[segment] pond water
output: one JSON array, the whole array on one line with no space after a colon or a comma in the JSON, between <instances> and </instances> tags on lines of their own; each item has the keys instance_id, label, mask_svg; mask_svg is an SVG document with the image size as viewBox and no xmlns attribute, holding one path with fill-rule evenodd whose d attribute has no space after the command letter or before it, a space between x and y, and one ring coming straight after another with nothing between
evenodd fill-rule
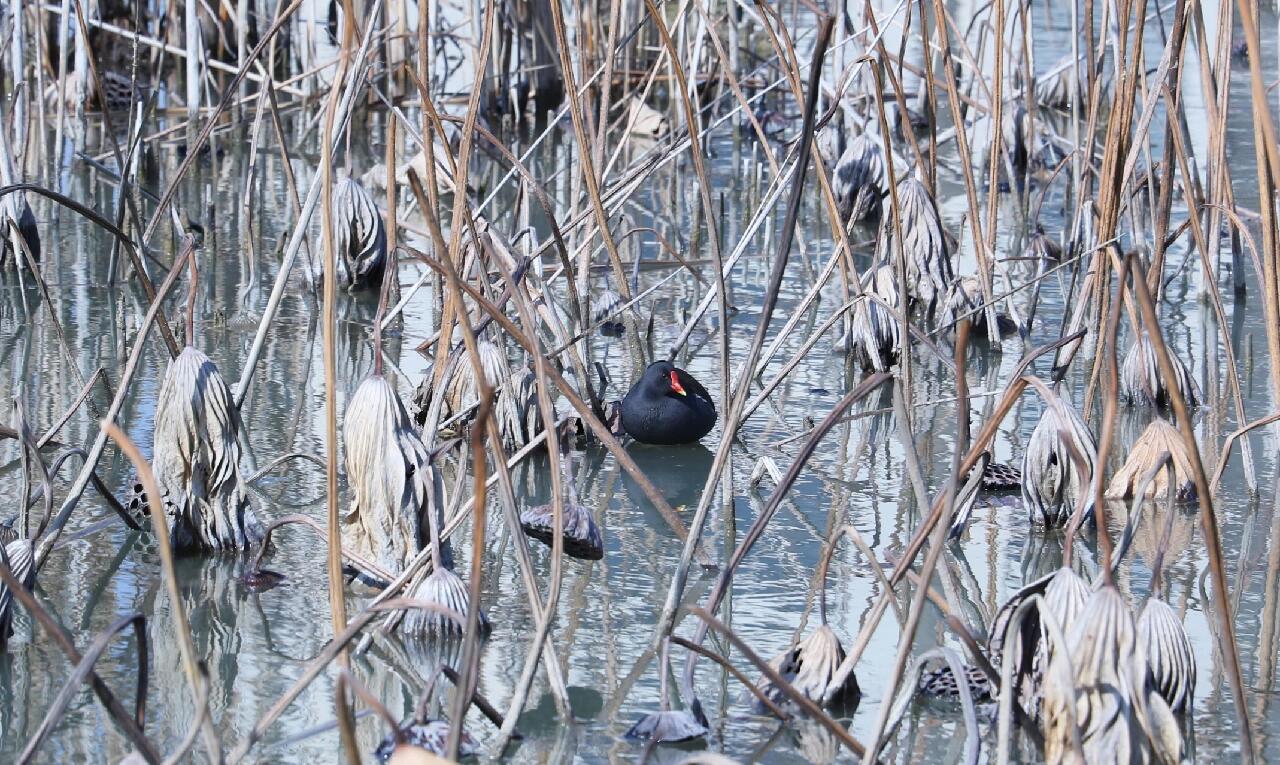
<instances>
[{"instance_id":1,"label":"pond water","mask_svg":"<svg viewBox=\"0 0 1280 765\"><path fill-rule=\"evenodd\" d=\"M690 746L646 748L623 737L630 724L659 706L659 678L647 649L681 551L680 541L607 452L593 449L571 455L576 492L601 523L607 553L598 563L567 560L553 640L567 674L576 720L560 721L541 674L518 725L525 738L507 751L514 762L679 761ZM758 654L770 658L816 624L816 569L824 540L851 523L883 560L904 548L922 517L905 466L904 433L911 433L930 495L943 489L956 445L955 381L928 349L915 347L909 424L895 421L889 397L870 402L867 416L841 424L827 437L739 573L721 614ZM45 244L42 266L52 302L8 274L0 288L0 399L19 398L38 433L56 422L99 366L113 389L147 303L133 283L110 274L111 240L75 215L33 196ZM178 571L196 642L211 677L211 713L225 747L233 748L321 650L330 635L324 546L311 531L292 526L280 533L266 565L288 576L282 587L251 593L239 581L247 562L235 556L182 558ZM245 202L250 153L246 120L216 140L217 157L197 164L177 198L185 214L205 227L196 342L232 382L239 379L294 217L275 142L265 130L248 209ZM90 490L39 578L37 594L80 646L124 615L145 613L150 652L147 733L168 752L194 723L153 539L124 529ZM1252 438L1258 496L1250 496L1238 453L1215 495L1254 730L1266 759L1280 758L1280 711L1273 704L1280 618L1280 519L1275 435L1264 430ZM324 456L325 430L319 306L297 269L270 333L243 412L249 446L246 475L289 452ZM832 348L833 328L749 422L732 452L733 512L714 502L707 549L721 561L768 500L771 480L752 490L748 480L761 457L789 466L812 420L820 420L862 374ZM1193 760L1229 762L1239 758L1235 713L1215 639L1204 543L1193 507L1177 509L1166 566L1168 600L1184 617L1200 669L1191 729ZM986 620L1015 589L1060 565L1063 538L1030 528L1019 499L979 507L965 539L944 554L945 585ZM1199 264L1183 262L1184 239L1168 263L1165 337L1191 367L1210 404L1195 419L1208 466L1215 465L1224 438L1239 425L1224 394L1225 365L1211 306L1198 300ZM696 685L713 725L705 746L744 762L827 762L843 754L831 734L808 722L788 726L751 713L736 680L704 661ZM534 625L502 515L492 504L482 586L484 607L494 625L481 662L479 691L503 709L519 676ZM21 610L7 652L0 653L0 762L14 761L71 671L64 656ZM326 673L301 694L249 755L262 762L334 761L338 752L332 676ZM757 146L726 126L711 134L711 163L722 241L736 244L770 180ZM396 717L409 718L431 664L449 649L391 638L353 661L358 674ZM690 211L698 206L689 168L678 164L656 170L622 211L627 228L654 226L695 260L709 257L705 243L687 251ZM42 762L118 762L130 748L95 698L84 690L45 744ZM958 704L932 700L914 705L885 756L896 761L960 762L965 732ZM631 454L688 522L721 436L719 427L698 448L631 447ZM781 203L731 275L731 357L741 360L754 330L782 217ZM1250 420L1272 413L1260 292L1251 284L1247 298L1226 303ZM847 648L882 590L862 556L843 542L826 582L830 623ZM898 645L902 618L890 610L858 665L862 702L835 711L864 742L874 729ZM411 297L383 343L391 378L407 401L429 364L413 347L431 334L435 297L429 283ZM293 461L257 482L254 500L265 519L298 512L324 520L324 473L309 462ZM337 339L339 410L372 368L372 298L340 296ZM833 248L828 226L812 203L803 214L774 325L781 326L814 283ZM119 421L149 455L154 402L168 356L154 332ZM1024 351L1016 339L996 349L974 347L969 369L974 422L982 422ZM679 272L644 309L653 312L653 349L668 348L707 287ZM567 119L530 161L565 216L578 189ZM1240 206L1257 209L1251 126L1244 108L1232 119L1228 147ZM679 360L722 401L716 322L709 317ZM995 458L1015 465L1043 406L1028 392L1000 426ZM116 210L116 187L104 174L79 164L61 175L62 192L100 210ZM138 666L136 641L126 633L114 641L97 667L129 707ZM1134 604L1147 595L1157 537L1154 524L1139 537L1117 580ZM612 378L606 397L619 398L638 374L626 340L596 337L589 344ZM769 365L770 378L842 300L834 277ZM304 190L319 163L308 120L286 115L294 170ZM99 388L56 437L65 444L88 444L110 399ZM547 462L534 456L514 471L522 507L547 502ZM1062 312L1061 285L1050 278L1041 292L1034 344L1057 336ZM945 224L956 234L967 211L958 175L943 169L941 206ZM12 441L0 442L0 496L20 496L18 452ZM956 644L935 609L926 607L914 649ZM111 449L98 469L120 495L133 478L126 461ZM655 260L661 249L651 233L627 237L623 257ZM370 757L387 726L368 714L357 723L360 746ZM379 138L352 146L352 164L361 172L383 156ZM1066 17L1037 18L1049 53L1061 49ZM168 178L179 162L179 140L156 147L158 178ZM503 192L485 213L513 232L514 195ZM503 176L496 164L482 157L473 183L485 193ZM1125 413L1117 447L1128 447L1145 423L1142 413ZM1274 71L1275 15L1262 13L1267 71ZM672 275L669 260L637 271L641 289ZM703 599L715 575L695 570L685 602ZM1040 222L1056 238L1068 223L1050 200ZM483 746L496 731L474 710L466 728ZM406 295L424 270L406 259L396 273ZM1089 575L1097 569L1092 539L1077 544L1077 561ZM1235 71L1231 103L1248 104L1247 69ZM362 115L357 135L383 136L382 116ZM548 575L550 551L534 544L535 571ZM1087 379L1075 373L1066 381L1079 405ZM158 276L175 249L156 240ZM718 643L716 649L755 676L740 653ZM165 304L170 318L183 316L184 295ZM1008 249L1021 239L1011 226L998 239ZM605 289L610 276L593 271L592 288ZM48 313L53 312L65 333L65 351ZM468 541L454 546L462 563L470 556ZM528 146L528 136L511 135L513 150ZM349 612L368 598L352 590Z\"/></svg>"}]
</instances>

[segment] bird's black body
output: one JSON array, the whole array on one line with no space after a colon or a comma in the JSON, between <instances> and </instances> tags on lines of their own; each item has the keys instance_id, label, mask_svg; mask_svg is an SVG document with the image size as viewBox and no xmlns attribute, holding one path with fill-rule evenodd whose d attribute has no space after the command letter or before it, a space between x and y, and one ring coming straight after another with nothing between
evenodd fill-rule
<instances>
[{"instance_id":1,"label":"bird's black body","mask_svg":"<svg viewBox=\"0 0 1280 765\"><path fill-rule=\"evenodd\" d=\"M644 443L666 445L694 443L708 434L714 426L717 418L716 408L709 394L701 384L686 372L667 361L659 361L650 365L621 402L621 416L623 428L636 440Z\"/></svg>"}]
</instances>

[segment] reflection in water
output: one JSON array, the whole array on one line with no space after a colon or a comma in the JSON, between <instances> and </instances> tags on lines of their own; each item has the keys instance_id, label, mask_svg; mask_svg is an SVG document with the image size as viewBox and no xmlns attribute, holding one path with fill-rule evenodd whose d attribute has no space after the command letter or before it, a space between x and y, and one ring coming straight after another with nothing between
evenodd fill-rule
<instances>
[{"instance_id":1,"label":"reflection in water","mask_svg":"<svg viewBox=\"0 0 1280 765\"><path fill-rule=\"evenodd\" d=\"M714 459L713 452L701 444L673 446L658 446L634 442L627 447L628 453L644 473L649 476L661 476L654 484L673 508L684 506L691 510L698 504ZM629 474L623 471L623 484L630 497L641 507L650 507L648 500ZM658 524L663 521L654 514Z\"/></svg>"},{"instance_id":2,"label":"reflection in water","mask_svg":"<svg viewBox=\"0 0 1280 765\"><path fill-rule=\"evenodd\" d=\"M657 708L657 678L646 652L681 546L626 473L603 450L576 453L573 477L580 500L601 523L606 553L600 561L567 561L552 642L565 670L576 722L558 721L546 679L539 672L518 725L527 738L508 751L515 762L635 761L643 752L620 737L641 712ZM782 651L813 603L810 587L820 530L848 522L858 527L878 554L900 550L921 518L912 488L904 483L903 431L887 387L826 439L756 552L745 561L723 615L761 656ZM99 230L41 199L31 198L42 232L52 304L6 275L0 287L0 401L20 397L37 433L59 420L94 369L104 367L113 385L147 305L138 290L110 266L111 245ZM225 743L237 742L300 675L330 637L323 545L308 530L284 529L266 566L288 575L282 585L256 594L238 584L244 565L236 558L182 558L179 574L199 653L210 670L212 710ZM199 164L178 190L179 203L208 230L198 321L202 347L233 384L244 376L245 359L279 264L279 243L294 214L278 151L258 155L251 216L243 204L249 153L237 140L217 163ZM39 594L81 647L121 615L147 613L152 682L146 730L169 752L194 722L152 540L127 533L115 524L59 546L40 575ZM1229 568L1254 708L1273 760L1280 729L1270 705L1280 638L1280 515L1275 504L1276 450L1257 448L1254 457L1263 500L1249 501L1239 457L1230 461L1216 502ZM292 278L245 401L246 475L285 453L325 453L318 301L299 270ZM1062 534L1034 529L1018 500L979 509L965 537L944 552L951 581L934 584L957 595L970 622L983 624L1013 590L1062 566ZM813 420L861 378L825 341L803 355L782 391L748 422L732 455L736 509L748 518L771 484L748 496L747 479L758 458L770 457L785 471ZM505 713L535 625L501 515L492 508L482 599L495 627L482 656L479 689ZM14 638L0 658L0 762L14 761L71 669L29 615L18 611ZM401 721L417 716L424 689L429 717L440 718L451 686L434 669L458 663L457 644L379 638L354 665L362 680ZM740 761L793 762L841 759L824 729L802 723L793 730L735 704L707 702L715 734L705 745ZM937 493L949 468L956 441L953 379L929 348L914 348L911 427L927 492ZM1166 565L1169 603L1185 617L1204 678L1215 673L1214 627L1198 582L1206 557L1196 515L1179 506ZM337 750L331 678L326 672L297 698L254 751L266 760L330 762ZM694 508L701 498L716 443L685 447L628 446L629 453L674 507ZM45 745L45 761L118 762L128 751L121 737L86 693ZM739 211L754 209L763 191L756 147L712 136L714 181L725 205L725 243L741 235ZM383 338L388 377L404 397L419 383L427 360L410 350L430 334L435 293L428 277ZM265 523L290 511L324 519L324 472L296 459L257 483L256 507ZM680 248L691 224L677 198L692 188L680 169L663 165L622 213L630 226L653 226ZM373 365L370 325L377 301L367 292L338 302L338 410ZM953 710L924 704L910 715L890 754L901 761L955 761L963 744ZM853 642L881 588L859 557L840 553L829 586L832 629ZM754 239L729 285L740 314L730 317L732 365L751 331L774 236ZM975 433L1024 350L1011 340L997 349L973 347L969 370ZM167 354L153 341L118 418L144 450L150 449L153 407ZM661 300L635 308L643 323L653 311L653 347L667 345L707 287L679 272L661 289ZM1232 709L1214 682L1201 682L1193 713L1203 759L1231 758ZM555 131L529 161L559 212L577 204L577 181L564 171L573 143ZM868 642L857 679L878 700L898 646L899 622L890 615ZM1148 592L1153 545L1168 516L1160 506L1145 521L1117 580L1138 597ZM998 428L995 459L1014 464L1044 407L1025 395ZM136 676L137 645L123 634L98 665L105 681L127 701ZM512 471L519 511L548 502L548 459L536 453ZM95 209L115 210L117 190L77 164L64 177L61 191ZM590 337L582 343L615 381L633 380L633 339ZM1046 277L1029 346L1055 336L1068 279ZM806 241L785 281L779 310L789 310L812 284L814 259L830 242ZM282 114L300 188L314 173L314 125ZM649 265L658 243L646 234L629 238L623 252L643 290L672 274ZM1247 420L1271 414L1265 361L1259 353L1242 378ZM88 443L109 400L100 389L57 435L64 444ZM688 367L697 377L719 384L718 336L699 326ZM1237 349L1264 335L1254 293L1229 307ZM968 212L962 188L943 166L940 205L945 227L958 233ZM1168 338L1197 374L1204 374L1213 334L1177 330ZM1237 426L1225 407L1197 414L1195 424L1208 444ZM1119 420L1113 459L1121 460L1148 419L1126 411ZM108 512L91 492L76 510L68 535L83 531ZM153 188L177 166L171 146L145 152ZM868 735L880 708L872 702L840 713L860 739ZM389 731L381 720L368 715L357 723L361 748L369 754ZM1073 565L1088 576L1096 573L1092 531L1085 528L1075 546ZM713 701L732 680L703 664L698 696ZM129 481L129 469L111 452L98 469L117 490ZM551 571L549 551L537 544L531 550L536 583L545 593ZM1248 125L1228 136L1229 160L1253 156ZM491 162L476 163L475 187L494 189L504 170ZM482 747L493 739L494 726L473 712L465 727ZM1067 226L1050 199L1037 222L1056 238ZM820 211L804 207L800 228L806 238L828 230ZM1210 325L1189 305L1169 312L1170 326ZM996 231L998 252L1020 253L1025 231ZM1197 289L1192 266L1166 285L1173 295ZM18 496L19 470L0 470L0 496ZM713 517L711 528L735 540L743 519ZM156 239L151 266L161 276L173 244ZM424 271L406 262L397 271L404 296ZM951 640L932 611L921 641ZM704 597L712 577L695 571L688 602ZM650 762L679 762L689 751L660 747ZM1064 52L1054 34L1037 57L1050 62ZM352 145L357 170L382 148ZM1028 278L1035 264L1010 261L1016 283ZM1075 401L1084 401L1085 376L1066 380ZM974 253L962 246L957 271L972 273ZM373 113L361 135L381 136L382 116ZM367 594L351 590L349 612L367 603ZM1242 188L1239 204L1257 210L1255 193ZM11 441L3 441L0 463L18 458ZM784 359L801 349L791 337L778 350ZM824 305L839 298L834 282L819 296ZM978 3L956 3L962 24ZM1066 22L1055 7L1048 22L1059 32ZM869 265L868 247L854 252L859 269ZM1192 140L1200 155L1200 125L1191 120ZM58 315L68 353L48 318ZM906 58L920 63L922 51L910 43ZM1237 76L1232 99L1249 85ZM1046 363L1029 371L1048 377Z\"/></svg>"}]
</instances>

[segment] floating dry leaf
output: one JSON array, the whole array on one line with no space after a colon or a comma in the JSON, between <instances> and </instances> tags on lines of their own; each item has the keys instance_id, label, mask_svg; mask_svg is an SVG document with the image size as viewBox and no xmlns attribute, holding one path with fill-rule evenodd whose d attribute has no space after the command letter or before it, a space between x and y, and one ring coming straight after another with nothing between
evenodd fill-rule
<instances>
[{"instance_id":1,"label":"floating dry leaf","mask_svg":"<svg viewBox=\"0 0 1280 765\"><path fill-rule=\"evenodd\" d=\"M599 560L603 558L604 548L602 533L589 508L578 503L566 502L563 507L562 520L562 536L564 553L571 557L587 560ZM553 545L554 527L554 515L552 505L548 504L530 508L522 512L520 518L521 526L527 535L549 546Z\"/></svg>"}]
</instances>

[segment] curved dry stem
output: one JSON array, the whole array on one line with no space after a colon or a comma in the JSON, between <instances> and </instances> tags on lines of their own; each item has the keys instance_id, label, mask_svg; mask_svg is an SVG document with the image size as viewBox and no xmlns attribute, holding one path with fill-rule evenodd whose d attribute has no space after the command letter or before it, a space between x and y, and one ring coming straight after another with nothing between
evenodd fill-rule
<instances>
[{"instance_id":1,"label":"curved dry stem","mask_svg":"<svg viewBox=\"0 0 1280 765\"><path fill-rule=\"evenodd\" d=\"M1002 658L999 701L997 762L1001 765L1008 765L1013 701L1012 676L1018 641L1008 639L1012 635L1016 635L1021 628L1022 623L1034 608L1046 633L1054 643L1055 655L1061 654L1061 664L1052 661L1046 671L1052 671L1055 666L1064 672L1060 680L1070 685L1074 683L1070 660L1070 651L1063 631L1050 609L1045 608L1042 595L1034 594L1017 607L1008 622L1004 642L1004 654ZM1068 704L1067 711L1069 719L1068 728L1072 733L1072 745L1079 762L1085 762L1078 727L1075 723L1075 708Z\"/></svg>"},{"instance_id":2,"label":"curved dry stem","mask_svg":"<svg viewBox=\"0 0 1280 765\"><path fill-rule=\"evenodd\" d=\"M962 716L966 732L964 762L970 765L977 765L981 747L981 737L978 727L975 704L969 684L964 681L964 662L953 649L941 646L925 651L915 659L907 670L901 690L894 701L888 717L888 723L880 743L886 742L893 735L905 714L911 702L919 692L919 680L928 661L941 658L958 681L957 687L962 709ZM868 759L875 762L879 749L872 751Z\"/></svg>"},{"instance_id":3,"label":"curved dry stem","mask_svg":"<svg viewBox=\"0 0 1280 765\"><path fill-rule=\"evenodd\" d=\"M72 663L77 665L84 659L61 626L35 599L32 593L24 587L4 560L0 560L0 578L10 594L35 618ZM90 670L89 677L91 688L111 716L122 729L130 742L149 764L160 763L160 757L154 746L146 737L139 722L130 716L100 676Z\"/></svg>"},{"instance_id":4,"label":"curved dry stem","mask_svg":"<svg viewBox=\"0 0 1280 765\"><path fill-rule=\"evenodd\" d=\"M708 628L713 629L727 639L781 691L794 703L801 707L807 715L816 721L838 738L842 744L860 758L865 757L866 749L841 724L825 712L813 701L797 690L772 667L757 654L728 627L709 612L700 607L694 606L689 612L703 621L703 632Z\"/></svg>"},{"instance_id":5,"label":"curved dry stem","mask_svg":"<svg viewBox=\"0 0 1280 765\"><path fill-rule=\"evenodd\" d=\"M780 707L771 700L747 675L722 656L700 645L679 636L673 634L671 642L708 659L725 669L731 674L773 715L784 722L791 717Z\"/></svg>"},{"instance_id":6,"label":"curved dry stem","mask_svg":"<svg viewBox=\"0 0 1280 765\"><path fill-rule=\"evenodd\" d=\"M465 622L466 616L436 604L405 598L394 598L368 608L354 616L342 631L307 665L302 674L268 710L227 758L227 762L233 765L244 760L252 748L292 703L375 617L382 613L413 608L432 611L460 623Z\"/></svg>"},{"instance_id":7,"label":"curved dry stem","mask_svg":"<svg viewBox=\"0 0 1280 765\"><path fill-rule=\"evenodd\" d=\"M40 747L65 714L67 708L93 670L96 663L116 635L132 626L137 644L138 661L134 716L140 729L145 725L145 709L147 693L148 663L148 648L146 628L146 617L141 614L133 614L119 619L96 637L88 648L47 711L44 718L18 758L18 762L25 763L33 761Z\"/></svg>"}]
</instances>

